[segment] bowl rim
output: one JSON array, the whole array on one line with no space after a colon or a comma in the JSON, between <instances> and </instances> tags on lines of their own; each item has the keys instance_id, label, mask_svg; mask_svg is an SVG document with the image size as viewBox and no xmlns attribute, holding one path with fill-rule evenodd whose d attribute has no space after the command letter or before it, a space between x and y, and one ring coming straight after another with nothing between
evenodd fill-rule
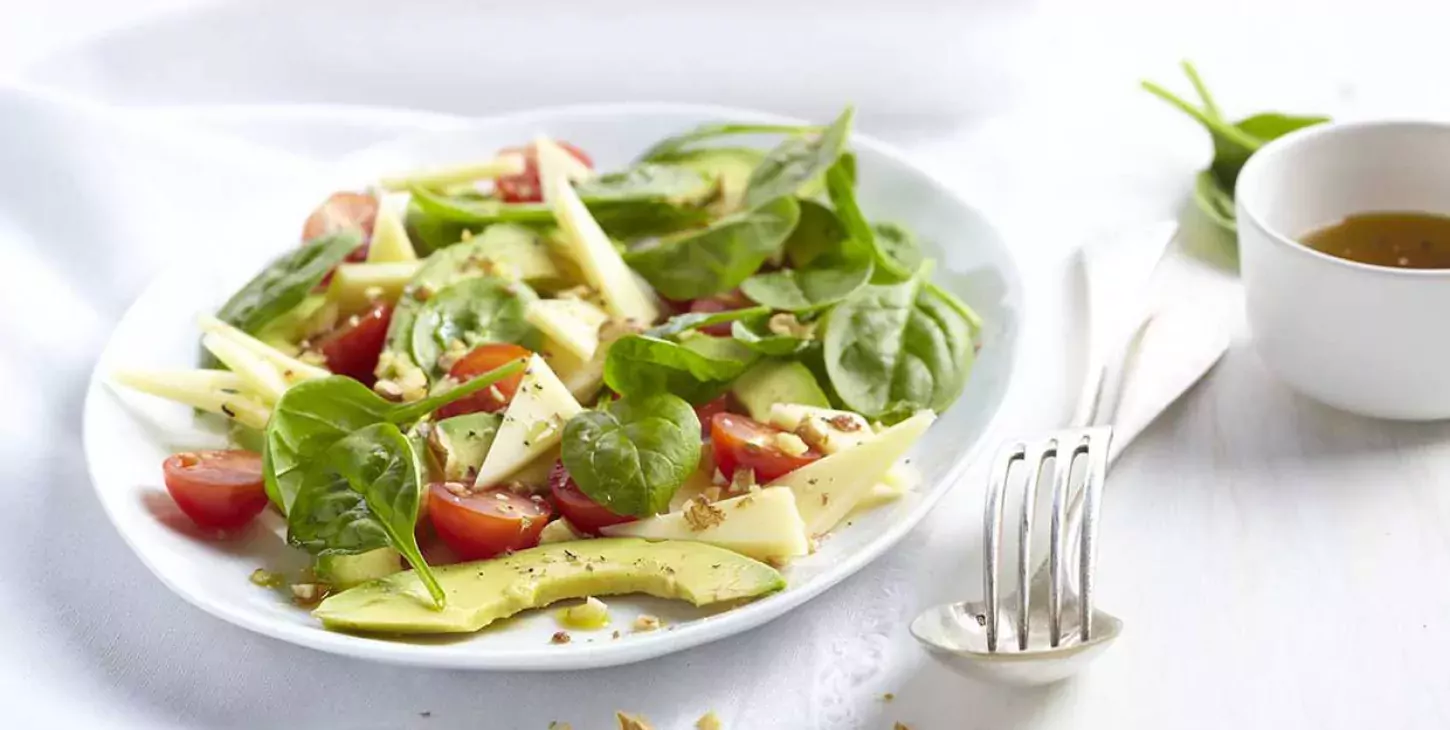
<instances>
[{"instance_id":1,"label":"bowl rim","mask_svg":"<svg viewBox=\"0 0 1450 730\"><path fill-rule=\"evenodd\" d=\"M1290 251L1301 259L1337 267L1347 271L1389 279L1422 280L1437 280L1450 279L1450 268L1428 269L1393 267L1353 261L1328 254L1309 247L1296 238L1267 225L1256 196L1269 166L1282 163L1280 158L1296 148L1317 139L1398 131L1450 134L1450 123L1422 120L1381 119L1340 122L1331 121L1302 128L1270 141L1249 157L1238 176L1235 189L1236 217L1240 227L1238 238L1241 248L1245 243L1242 226L1246 223L1277 247Z\"/></svg>"},{"instance_id":2,"label":"bowl rim","mask_svg":"<svg viewBox=\"0 0 1450 730\"><path fill-rule=\"evenodd\" d=\"M182 587L167 574L134 539L104 493L100 476L107 467L97 457L95 442L103 436L95 413L102 398L114 398L102 368L110 365L115 333L155 290L156 284L173 276L186 262L175 262L151 279L117 321L90 374L83 406L82 441L90 481L110 522L147 569L174 593L209 614L258 634L325 652L398 665L485 671L561 671L622 665L670 654L748 631L792 611L851 576L887 552L920 523L945 493L957 486L983 449L993 443L1020 373L1028 323L1034 319L1024 277L1016 252L1007 243L1000 226L940 178L905 152L872 136L853 131L848 143L870 150L914 172L955 206L967 210L993 234L1002 252L1000 271L1017 285L1020 296L1013 303L1014 333L1004 344L1009 375L984 422L980 436L967 448L957 453L934 489L918 489L919 498L909 511L855 551L802 585L726 612L692 621L674 630L592 648L591 652L562 652L546 656L534 651L506 650L475 654L442 654L426 651L430 646L384 640L270 620ZM348 160L417 137L465 133L479 128L561 116L591 117L646 113L698 117L726 117L776 123L803 124L799 119L746 108L669 102L621 102L540 107L498 115L457 118L459 123L438 129L418 128L323 163L322 183L338 179L326 173L347 169ZM349 107L349 113L367 114L366 108ZM383 114L396 114L402 110L382 108Z\"/></svg>"}]
</instances>

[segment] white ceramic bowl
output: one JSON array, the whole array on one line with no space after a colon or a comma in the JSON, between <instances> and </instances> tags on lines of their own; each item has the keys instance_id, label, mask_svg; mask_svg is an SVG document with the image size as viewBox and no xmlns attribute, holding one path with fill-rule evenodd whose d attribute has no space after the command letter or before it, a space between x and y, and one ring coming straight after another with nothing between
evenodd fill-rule
<instances>
[{"instance_id":1,"label":"white ceramic bowl","mask_svg":"<svg viewBox=\"0 0 1450 730\"><path fill-rule=\"evenodd\" d=\"M1238 179L1236 194L1242 276L1247 299L1246 310L1256 347L1267 366L1292 387L1326 404L1368 416L1410 421L1450 418L1450 339L1443 334L1450 305L1450 270L1401 269L1362 264L1327 255L1300 244L1295 238L1337 222L1349 215L1368 212L1419 212L1450 215L1450 125L1419 122L1370 122L1314 126L1269 143L1251 158Z\"/></svg>"},{"instance_id":2,"label":"white ceramic bowl","mask_svg":"<svg viewBox=\"0 0 1450 730\"><path fill-rule=\"evenodd\" d=\"M646 612L662 616L672 630L622 637L580 634L568 645L551 645L548 638L558 629L548 612L531 612L475 634L446 640L397 641L331 632L278 595L250 584L247 577L256 567L302 566L306 557L283 544L281 519L270 513L239 539L220 543L198 539L164 494L159 464L171 451L216 443L218 435L187 408L108 387L105 374L119 367L192 367L197 355L196 313L214 308L269 258L292 245L305 212L335 186L355 187L397 168L483 156L542 132L582 145L605 170L622 165L659 138L711 120L794 121L742 110L678 105L615 105L553 109L492 119L400 139L348 158L311 198L295 200L294 216L267 226L277 234L271 244L226 239L227 230L217 231L216 246L179 265L152 285L124 316L98 363L87 397L84 434L88 465L101 502L122 536L165 585L206 611L254 631L321 650L395 663L473 669L549 670L605 666L645 659L736 634L785 613L865 566L905 535L958 479L993 420L1015 376L1023 323L1023 285L1013 258L993 227L977 212L895 150L867 137L855 135L850 142L858 157L862 204L869 216L904 222L920 234L929 254L939 262L936 279L979 311L987 322L983 346L965 392L928 433L910 458L924 479L914 494L856 519L825 541L818 552L787 568L789 589L732 611L710 614L682 603L630 597L609 600L616 623L627 627L633 616ZM235 215L218 200L218 216Z\"/></svg>"}]
</instances>

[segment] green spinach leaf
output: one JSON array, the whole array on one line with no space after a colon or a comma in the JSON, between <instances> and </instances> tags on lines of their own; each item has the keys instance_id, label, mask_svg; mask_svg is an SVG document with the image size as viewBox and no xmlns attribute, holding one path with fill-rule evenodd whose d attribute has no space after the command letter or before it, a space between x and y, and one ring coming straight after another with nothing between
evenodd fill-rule
<instances>
[{"instance_id":1,"label":"green spinach leaf","mask_svg":"<svg viewBox=\"0 0 1450 730\"><path fill-rule=\"evenodd\" d=\"M638 159L642 162L668 160L692 146L706 140L723 137L751 134L805 134L818 132L822 129L817 126L762 124L716 123L702 125L682 134L663 139L642 153Z\"/></svg>"},{"instance_id":2,"label":"green spinach leaf","mask_svg":"<svg viewBox=\"0 0 1450 730\"><path fill-rule=\"evenodd\" d=\"M915 276L901 283L867 286L828 313L823 345L824 363L834 392L848 407L872 418L895 418L919 408L945 409L960 393L973 359L972 324L934 288L922 285L931 267L925 265Z\"/></svg>"},{"instance_id":3,"label":"green spinach leaf","mask_svg":"<svg viewBox=\"0 0 1450 730\"><path fill-rule=\"evenodd\" d=\"M659 392L670 393L695 404L706 402L724 392L730 382L747 369L759 357L757 353L729 338L697 337L678 342L641 335L628 335L611 344L605 361L604 380L611 390L624 395L643 395Z\"/></svg>"},{"instance_id":4,"label":"green spinach leaf","mask_svg":"<svg viewBox=\"0 0 1450 730\"><path fill-rule=\"evenodd\" d=\"M784 244L785 259L793 267L806 267L821 255L839 251L848 238L847 234L840 220L830 208L813 200L798 200L800 211L799 222Z\"/></svg>"},{"instance_id":5,"label":"green spinach leaf","mask_svg":"<svg viewBox=\"0 0 1450 730\"><path fill-rule=\"evenodd\" d=\"M377 423L408 424L453 401L483 389L522 370L525 362L521 360L500 367L449 390L412 403L397 404L386 400L352 378L336 376L299 383L287 389L274 407L266 429L263 456L264 487L270 499L284 514L288 514L310 464L337 440L358 429Z\"/></svg>"},{"instance_id":6,"label":"green spinach leaf","mask_svg":"<svg viewBox=\"0 0 1450 730\"><path fill-rule=\"evenodd\" d=\"M903 226L890 222L884 222L873 225L873 237L877 247L886 258L895 262L903 271L917 271L925 260L918 241L914 234Z\"/></svg>"},{"instance_id":7,"label":"green spinach leaf","mask_svg":"<svg viewBox=\"0 0 1450 730\"><path fill-rule=\"evenodd\" d=\"M854 110L848 106L839 117L814 138L789 138L768 153L749 178L743 202L746 208L755 208L780 198L793 195L804 185L834 165L841 157L849 136Z\"/></svg>"},{"instance_id":8,"label":"green spinach leaf","mask_svg":"<svg viewBox=\"0 0 1450 730\"><path fill-rule=\"evenodd\" d=\"M847 158L842 158L842 162L832 166L826 173L827 194L848 237L867 246L872 253L874 264L872 279L874 283L887 283L907 280L916 269L909 268L896 257L899 242L883 240L876 235L876 231L861 211L855 195L855 179L854 168L844 163Z\"/></svg>"},{"instance_id":9,"label":"green spinach leaf","mask_svg":"<svg viewBox=\"0 0 1450 730\"><path fill-rule=\"evenodd\" d=\"M794 197L781 197L755 209L731 215L714 222L708 228L652 241L625 254L625 261L639 273L663 296L678 300L688 300L720 293L736 288L769 258L777 253L798 221L799 207Z\"/></svg>"},{"instance_id":10,"label":"green spinach leaf","mask_svg":"<svg viewBox=\"0 0 1450 730\"><path fill-rule=\"evenodd\" d=\"M296 307L322 280L334 268L362 243L361 235L352 229L316 239L276 259L231 297L217 312L217 318L249 334L254 334L274 319Z\"/></svg>"},{"instance_id":11,"label":"green spinach leaf","mask_svg":"<svg viewBox=\"0 0 1450 730\"><path fill-rule=\"evenodd\" d=\"M1261 113L1233 123L1223 117L1217 104L1206 88L1196 70L1189 62L1183 62L1182 67L1203 104L1202 109L1195 106L1155 83L1147 81L1142 82L1143 88L1194 118L1211 134L1214 147L1214 158L1206 171L1212 179L1205 179L1201 174L1195 184L1195 202L1212 221L1230 231L1234 230L1233 193L1239 173L1250 157L1267 142L1299 129L1329 121L1326 116L1295 116L1276 113Z\"/></svg>"},{"instance_id":12,"label":"green spinach leaf","mask_svg":"<svg viewBox=\"0 0 1450 730\"><path fill-rule=\"evenodd\" d=\"M673 338L687 331L692 331L718 324L730 323L742 319L767 315L771 311L766 307L752 307L718 312L692 312L674 316L645 332L647 336L663 339Z\"/></svg>"},{"instance_id":13,"label":"green spinach leaf","mask_svg":"<svg viewBox=\"0 0 1450 730\"><path fill-rule=\"evenodd\" d=\"M562 461L569 474L588 497L616 514L646 517L667 511L672 496L698 466L702 451L701 426L695 411L687 402L666 392L624 397L610 403L600 410L582 412L568 421L563 436Z\"/></svg>"},{"instance_id":14,"label":"green spinach leaf","mask_svg":"<svg viewBox=\"0 0 1450 730\"><path fill-rule=\"evenodd\" d=\"M413 567L439 609L444 606L446 597L416 543L415 532L423 491L418 458L411 443L395 424L378 422L355 431L337 440L308 468L288 518L288 542L315 555L351 555L390 546L399 551Z\"/></svg>"},{"instance_id":15,"label":"green spinach leaf","mask_svg":"<svg viewBox=\"0 0 1450 730\"><path fill-rule=\"evenodd\" d=\"M490 276L464 279L434 294L424 302L414 318L411 335L411 350L414 362L434 377L442 376L446 368L439 369L438 361L454 340L460 341L469 349L487 342L518 343L534 332L525 317L528 305L537 298L532 289L525 284Z\"/></svg>"}]
</instances>

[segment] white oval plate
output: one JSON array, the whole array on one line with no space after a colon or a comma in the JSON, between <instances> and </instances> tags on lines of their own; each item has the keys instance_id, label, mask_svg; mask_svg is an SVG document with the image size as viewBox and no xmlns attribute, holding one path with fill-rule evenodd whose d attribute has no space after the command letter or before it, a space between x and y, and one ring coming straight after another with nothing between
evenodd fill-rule
<instances>
[{"instance_id":1,"label":"white oval plate","mask_svg":"<svg viewBox=\"0 0 1450 730\"><path fill-rule=\"evenodd\" d=\"M990 428L1013 379L1023 332L1023 283L1011 254L986 218L897 151L864 135L853 135L863 209L874 219L898 220L915 230L938 265L936 278L977 310L987 322L982 347L966 391L921 441L910 460L923 479L914 494L854 519L823 542L816 553L787 567L788 589L725 613L699 610L682 603L639 597L610 599L617 639L610 632L574 632L571 644L550 644L557 627L549 611L532 611L475 634L446 639L396 640L329 632L280 594L253 586L247 576L258 567L300 570L307 558L285 545L282 519L269 512L245 534L223 542L204 538L181 516L164 492L159 463L175 450L219 445L221 438L215 423L195 418L190 409L109 387L105 374L119 367L194 367L197 350L196 313L212 310L269 258L292 245L306 211L322 197L296 201L296 217L266 225L278 234L271 248L233 240L204 266L177 266L151 285L123 317L98 362L88 389L83 428L88 466L100 500L121 535L162 582L190 602L219 617L262 634L333 653L402 664L468 669L557 670L607 666L639 661L730 636L780 616L862 568L902 538L962 475L971 455ZM751 111L684 105L628 104L549 109L472 122L458 128L406 137L344 158L331 182L352 188L396 169L485 156L541 132L582 145L604 170L621 166L658 139L705 122L726 120L797 121ZM662 617L666 630L631 634L632 619L643 612Z\"/></svg>"}]
</instances>

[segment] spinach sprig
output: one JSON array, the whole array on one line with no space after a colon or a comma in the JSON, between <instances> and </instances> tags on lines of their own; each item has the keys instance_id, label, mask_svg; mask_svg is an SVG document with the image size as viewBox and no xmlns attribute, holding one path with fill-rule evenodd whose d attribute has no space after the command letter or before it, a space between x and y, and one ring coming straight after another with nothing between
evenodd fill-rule
<instances>
[{"instance_id":1,"label":"spinach sprig","mask_svg":"<svg viewBox=\"0 0 1450 730\"><path fill-rule=\"evenodd\" d=\"M1211 134L1214 147L1214 156L1209 167L1198 174L1195 180L1194 197L1196 205L1214 224L1231 233L1236 230L1234 193L1237 177L1249 158L1268 142L1302 128L1330 121L1328 116L1300 116L1277 113L1261 113L1234 122L1225 118L1192 64L1186 61L1181 64L1202 104L1200 109L1154 82L1142 81L1143 88L1194 118Z\"/></svg>"},{"instance_id":2,"label":"spinach sprig","mask_svg":"<svg viewBox=\"0 0 1450 730\"><path fill-rule=\"evenodd\" d=\"M663 391L641 395L627 396L598 409L577 414L566 425L563 438L562 460L567 471L586 495L616 514L645 517L667 511L672 496L698 466L702 448L701 426L694 409L682 399Z\"/></svg>"}]
</instances>

